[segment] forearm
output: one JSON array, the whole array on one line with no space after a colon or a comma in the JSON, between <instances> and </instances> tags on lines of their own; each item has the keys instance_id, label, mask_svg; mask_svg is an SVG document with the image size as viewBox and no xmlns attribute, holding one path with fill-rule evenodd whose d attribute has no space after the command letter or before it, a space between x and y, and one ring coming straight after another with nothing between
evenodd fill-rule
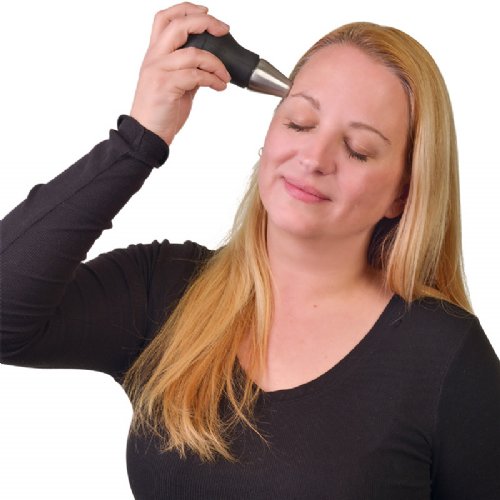
<instances>
[{"instance_id":1,"label":"forearm","mask_svg":"<svg viewBox=\"0 0 500 500\"><path fill-rule=\"evenodd\" d=\"M144 129L130 117L120 117L118 131L111 131L109 139L98 144L85 156L48 183L35 186L26 199L7 215L2 222L1 233L0 273L1 279L1 341L0 352L3 358L26 343L48 321L61 301L67 285L71 280L77 267L86 257L88 251L103 231L112 227L112 220L128 201L141 187L153 168L161 165L168 157L168 146L158 137Z\"/></svg>"}]
</instances>

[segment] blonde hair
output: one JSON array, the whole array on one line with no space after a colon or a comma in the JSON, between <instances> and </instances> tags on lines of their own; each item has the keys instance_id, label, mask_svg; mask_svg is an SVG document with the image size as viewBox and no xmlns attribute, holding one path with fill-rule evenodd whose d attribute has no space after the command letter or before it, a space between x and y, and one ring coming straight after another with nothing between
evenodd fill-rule
<instances>
[{"instance_id":1,"label":"blonde hair","mask_svg":"<svg viewBox=\"0 0 500 500\"><path fill-rule=\"evenodd\" d=\"M252 416L259 389L252 381L252 374L258 373L264 363L269 328L273 311L271 280L266 247L266 213L260 199L257 184L257 166L227 242L203 267L155 338L127 372L124 384L134 407L133 432L152 432L161 439L163 452L175 450L183 457L189 449L204 460L213 460L218 453L228 460L235 459L229 450L231 433L237 425L247 425L259 433ZM410 106L410 122L408 128L407 159L408 195L402 216L398 219L381 221L375 230L367 257L372 265L382 270L388 287L409 302L424 297L436 297L471 311L466 289L462 263L457 150L452 110L444 81L433 59L419 43L399 30L370 23L353 23L339 28L322 38L300 59L291 75L292 80L311 56L326 46L342 43L354 45L386 66L399 77L406 91ZM245 373L238 362L237 354L242 340L248 335L250 339L250 365Z\"/></svg>"}]
</instances>

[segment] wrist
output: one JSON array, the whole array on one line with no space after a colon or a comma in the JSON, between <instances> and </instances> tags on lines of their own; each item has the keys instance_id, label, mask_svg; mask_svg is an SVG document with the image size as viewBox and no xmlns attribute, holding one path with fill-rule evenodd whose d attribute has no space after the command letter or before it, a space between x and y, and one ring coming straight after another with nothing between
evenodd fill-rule
<instances>
[{"instance_id":1,"label":"wrist","mask_svg":"<svg viewBox=\"0 0 500 500\"><path fill-rule=\"evenodd\" d=\"M121 115L118 119L118 134L130 145L134 152L140 155L142 159L152 167L158 168L166 161L169 155L169 146L165 139L153 131L147 128L135 118L130 115Z\"/></svg>"}]
</instances>

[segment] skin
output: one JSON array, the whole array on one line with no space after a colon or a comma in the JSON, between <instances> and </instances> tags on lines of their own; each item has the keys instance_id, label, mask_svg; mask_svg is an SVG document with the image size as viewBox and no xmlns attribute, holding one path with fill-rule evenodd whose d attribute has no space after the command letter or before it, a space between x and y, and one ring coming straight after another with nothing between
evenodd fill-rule
<instances>
[{"instance_id":1,"label":"skin","mask_svg":"<svg viewBox=\"0 0 500 500\"><path fill-rule=\"evenodd\" d=\"M390 300L391 292L383 288L381 276L367 265L366 253L372 230L379 219L398 216L404 207L404 158L408 113L406 95L397 77L386 68L355 48L347 45L323 48L309 60L297 76L289 95L279 106L271 123L265 140L259 173L259 185L261 197L268 214L267 245L273 284L274 305L266 365L261 374L248 373L263 390L270 391L294 387L315 378L332 367L350 351L369 330ZM194 48L180 49L190 33L200 33L206 30L217 37L226 34L230 27L209 15L206 7L186 2L158 12L154 20L150 43L143 62L130 115L170 145L187 119L197 90L204 86L219 91L226 89L230 76L221 61L208 52ZM244 368L248 366L248 343L244 339L239 354L240 363ZM304 192L314 190L321 193L321 198Z\"/></svg>"},{"instance_id":2,"label":"skin","mask_svg":"<svg viewBox=\"0 0 500 500\"><path fill-rule=\"evenodd\" d=\"M268 214L270 232L285 232L299 239L335 245L343 241L353 246L365 245L376 223L383 217L395 217L400 214L403 207L401 195L408 112L406 95L398 78L385 67L372 59L355 47L338 45L323 49L314 55L299 73L288 96L280 105L271 123L265 140L259 173L259 186L261 197ZM299 200L286 181L295 185L316 188L327 200Z\"/></svg>"},{"instance_id":3,"label":"skin","mask_svg":"<svg viewBox=\"0 0 500 500\"><path fill-rule=\"evenodd\" d=\"M224 90L231 78L223 63L215 56L209 52L192 47L179 49L187 40L189 34L207 31L214 36L222 36L229 32L228 25L208 14L208 8L188 2L184 2L158 12L155 17L149 45L140 69L139 77L130 114L134 118L146 128L155 133L170 145L190 114L192 103L197 91L201 87L209 87L217 91Z\"/></svg>"},{"instance_id":4,"label":"skin","mask_svg":"<svg viewBox=\"0 0 500 500\"><path fill-rule=\"evenodd\" d=\"M291 388L313 379L328 370L349 353L369 331L391 298L392 293L384 288L382 276L368 265L366 257L369 241L375 225L382 217L398 217L404 208L404 165L407 125L409 115L407 97L399 80L391 71L354 47L337 45L322 49L309 60L297 76L289 95L278 108L268 130L262 154L258 180L262 200L268 214L267 244L274 289L274 309L265 370L252 378L263 390L270 391ZM245 367L247 346L243 344L239 361ZM304 193L302 189L322 193L320 198Z\"/></svg>"}]
</instances>

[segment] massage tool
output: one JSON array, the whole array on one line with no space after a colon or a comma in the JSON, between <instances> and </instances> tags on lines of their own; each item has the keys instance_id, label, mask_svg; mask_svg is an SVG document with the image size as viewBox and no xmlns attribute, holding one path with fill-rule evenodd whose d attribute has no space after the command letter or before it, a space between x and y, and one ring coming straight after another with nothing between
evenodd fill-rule
<instances>
[{"instance_id":1,"label":"massage tool","mask_svg":"<svg viewBox=\"0 0 500 500\"><path fill-rule=\"evenodd\" d=\"M194 47L209 51L222 61L231 76L231 83L253 91L276 96L283 97L288 93L290 86L290 80L268 62L255 53L248 50L238 44L231 34L217 37L206 32L199 34L190 34L184 47Z\"/></svg>"}]
</instances>

